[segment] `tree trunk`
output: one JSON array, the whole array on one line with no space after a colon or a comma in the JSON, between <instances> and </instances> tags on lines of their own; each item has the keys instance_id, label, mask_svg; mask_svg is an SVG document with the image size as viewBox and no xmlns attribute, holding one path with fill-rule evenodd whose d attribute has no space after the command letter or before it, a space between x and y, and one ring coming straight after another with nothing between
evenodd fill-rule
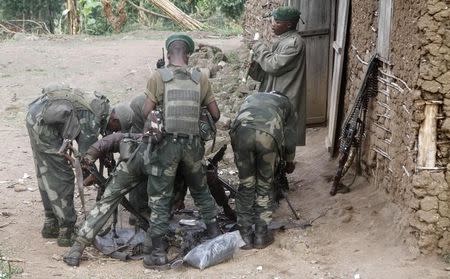
<instances>
[{"instance_id":1,"label":"tree trunk","mask_svg":"<svg viewBox=\"0 0 450 279\"><path fill-rule=\"evenodd\" d=\"M200 30L204 28L203 24L187 15L172 3L168 0L147 0L169 16L173 21L182 27L191 30Z\"/></svg>"},{"instance_id":2,"label":"tree trunk","mask_svg":"<svg viewBox=\"0 0 450 279\"><path fill-rule=\"evenodd\" d=\"M67 15L68 17L68 28L69 34L73 35L78 34L79 30L79 24L80 22L77 10L77 0L66 0L67 6L67 8L69 11Z\"/></svg>"}]
</instances>

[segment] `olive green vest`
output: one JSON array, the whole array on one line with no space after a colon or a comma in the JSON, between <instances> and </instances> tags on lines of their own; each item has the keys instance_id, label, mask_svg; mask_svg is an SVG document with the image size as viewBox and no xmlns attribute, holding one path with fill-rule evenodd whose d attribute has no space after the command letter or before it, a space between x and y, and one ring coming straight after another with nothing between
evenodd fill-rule
<instances>
[{"instance_id":1,"label":"olive green vest","mask_svg":"<svg viewBox=\"0 0 450 279\"><path fill-rule=\"evenodd\" d=\"M199 83L201 75L201 72L195 69L188 71L184 69L179 69L171 70L167 68L157 69L160 73L165 86L163 103L164 113L164 128L167 133L176 135L181 134L192 136L199 135L199 123L201 103L200 87Z\"/></svg>"}]
</instances>

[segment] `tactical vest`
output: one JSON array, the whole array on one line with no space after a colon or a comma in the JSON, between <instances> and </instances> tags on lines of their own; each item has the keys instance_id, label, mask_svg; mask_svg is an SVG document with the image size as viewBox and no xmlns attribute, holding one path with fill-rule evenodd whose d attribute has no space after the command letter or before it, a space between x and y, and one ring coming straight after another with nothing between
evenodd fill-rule
<instances>
[{"instance_id":1,"label":"tactical vest","mask_svg":"<svg viewBox=\"0 0 450 279\"><path fill-rule=\"evenodd\" d=\"M70 102L75 110L88 110L94 114L99 124L105 121L109 115L110 107L109 100L105 96L100 94L96 92L92 93L86 93L78 89L74 89L69 87L59 86L54 87L44 88L42 93L46 95L47 99L50 101L61 100L65 100Z\"/></svg>"},{"instance_id":2,"label":"tactical vest","mask_svg":"<svg viewBox=\"0 0 450 279\"><path fill-rule=\"evenodd\" d=\"M165 86L163 102L164 120L164 127L166 132L172 134L177 135L182 134L191 136L195 136L199 135L199 122L201 103L200 84L201 72L195 69L188 72L184 69L178 69L172 70L165 68L157 69L160 73Z\"/></svg>"}]
</instances>

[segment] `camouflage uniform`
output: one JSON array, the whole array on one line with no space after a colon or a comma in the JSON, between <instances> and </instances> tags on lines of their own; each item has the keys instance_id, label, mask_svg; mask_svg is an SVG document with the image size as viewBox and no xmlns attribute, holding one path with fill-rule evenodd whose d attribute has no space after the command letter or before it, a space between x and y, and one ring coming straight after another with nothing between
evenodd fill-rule
<instances>
[{"instance_id":1,"label":"camouflage uniform","mask_svg":"<svg viewBox=\"0 0 450 279\"><path fill-rule=\"evenodd\" d=\"M295 152L295 122L290 102L287 97L274 93L257 93L246 98L239 111L230 131L231 141L239 174L240 184L238 190L239 194L236 199L237 222L240 227L250 228L254 224L262 226L268 225L271 220L272 212L270 208L274 175L276 166L282 156L289 161L293 160Z\"/></svg>"},{"instance_id":2,"label":"camouflage uniform","mask_svg":"<svg viewBox=\"0 0 450 279\"><path fill-rule=\"evenodd\" d=\"M78 90L62 86L54 86L43 89L43 95L31 103L26 118L26 123L34 158L39 189L45 211L46 223L57 222L60 228L73 227L76 221L76 214L73 201L74 191L74 175L71 167L65 158L57 153L64 139L76 139L80 153L84 153L90 145L96 141L101 127L106 123L106 119L109 113L109 102L104 96L84 93Z\"/></svg>"},{"instance_id":3,"label":"camouflage uniform","mask_svg":"<svg viewBox=\"0 0 450 279\"><path fill-rule=\"evenodd\" d=\"M151 169L148 184L149 205L151 209L150 224L150 237L157 237L167 233L169 222L170 207L174 192L174 181L179 164L183 164L183 176L196 205L199 209L206 224L215 223L216 211L215 206L206 182L206 172L202 161L204 153L204 144L198 134L171 133L168 118L168 111L165 109L165 128L167 132L161 142L157 144L150 158ZM170 102L179 102L182 94L188 90L200 96L197 106L210 104L214 100L208 79L197 70L193 70L186 67L177 67L169 65L167 69L159 69L152 74L147 85L147 95L153 103L162 107ZM173 129L181 129L190 127L198 129L198 121L200 116L198 112L197 120L191 119L189 123L180 127L176 127ZM169 99L166 91L169 87L175 94L182 93L175 100Z\"/></svg>"},{"instance_id":4,"label":"camouflage uniform","mask_svg":"<svg viewBox=\"0 0 450 279\"><path fill-rule=\"evenodd\" d=\"M140 142L128 161L120 161L113 173L105 186L105 191L100 201L97 202L78 231L76 241L85 244L90 244L94 238L107 221L124 196L132 190L142 186L142 183L147 182L147 171L150 161L148 157L150 153L151 145ZM105 150L110 147L111 152L118 151L120 142L123 138L123 134L116 134L107 137L116 137L110 142L100 148ZM136 138L137 134L131 136Z\"/></svg>"},{"instance_id":5,"label":"camouflage uniform","mask_svg":"<svg viewBox=\"0 0 450 279\"><path fill-rule=\"evenodd\" d=\"M130 130L131 133L142 133L144 129L145 120L143 111L146 95L140 95L132 99L130 103L130 108L134 111L133 117L132 126ZM146 178L141 184L141 185L132 190L129 194L129 198L130 202L138 211L143 213L145 212L149 212L148 203L147 186L146 188L147 182Z\"/></svg>"}]
</instances>

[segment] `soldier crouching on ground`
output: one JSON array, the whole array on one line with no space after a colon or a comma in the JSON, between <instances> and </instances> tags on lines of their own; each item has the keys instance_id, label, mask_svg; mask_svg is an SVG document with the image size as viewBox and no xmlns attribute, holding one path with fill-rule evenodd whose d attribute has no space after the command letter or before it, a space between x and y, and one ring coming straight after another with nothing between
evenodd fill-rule
<instances>
[{"instance_id":1,"label":"soldier crouching on ground","mask_svg":"<svg viewBox=\"0 0 450 279\"><path fill-rule=\"evenodd\" d=\"M43 89L43 95L30 104L26 118L26 122L34 159L39 189L44 207L45 219L41 233L44 238L57 238L58 246L70 246L72 242L72 236L76 219L76 214L73 201L74 193L74 174L68 161L60 152L63 143L73 140L77 141L79 152L84 153L90 145L96 141L100 132L104 134L106 130L117 131L122 128L120 120L121 110L110 112L109 100L105 96L95 93L87 93L62 85L55 85Z\"/></svg>"},{"instance_id":2,"label":"soldier crouching on ground","mask_svg":"<svg viewBox=\"0 0 450 279\"><path fill-rule=\"evenodd\" d=\"M286 161L286 172L291 173L295 167L293 161L295 154L295 119L293 115L294 111L287 97L277 92L259 93L248 96L244 101L230 129L230 135L240 182L236 199L236 209L238 229L246 244L241 249L264 248L273 243L274 239L272 232L267 229L272 217L273 187L275 171L282 158ZM251 228L255 224L255 231Z\"/></svg>"},{"instance_id":3,"label":"soldier crouching on ground","mask_svg":"<svg viewBox=\"0 0 450 279\"><path fill-rule=\"evenodd\" d=\"M151 238L152 250L150 255L145 255L143 263L146 268L158 269L167 264L167 243L164 237L168 231L170 212L170 203L173 197L175 175L180 164L183 164L183 176L197 207L199 208L206 226L209 237L214 237L220 234L216 220L216 208L206 182L205 171L202 161L204 154L204 144L199 135L199 126L200 110L202 106L206 106L215 122L219 119L220 113L213 95L208 77L196 69L188 67L189 56L194 50L194 42L190 37L184 34L173 34L166 39L166 47L168 54L169 65L152 73L147 84L147 96L145 114L147 115L158 106L162 107L165 132L161 141L155 147L150 158L151 169L148 182L149 205L151 209L150 228L147 237Z\"/></svg>"}]
</instances>

